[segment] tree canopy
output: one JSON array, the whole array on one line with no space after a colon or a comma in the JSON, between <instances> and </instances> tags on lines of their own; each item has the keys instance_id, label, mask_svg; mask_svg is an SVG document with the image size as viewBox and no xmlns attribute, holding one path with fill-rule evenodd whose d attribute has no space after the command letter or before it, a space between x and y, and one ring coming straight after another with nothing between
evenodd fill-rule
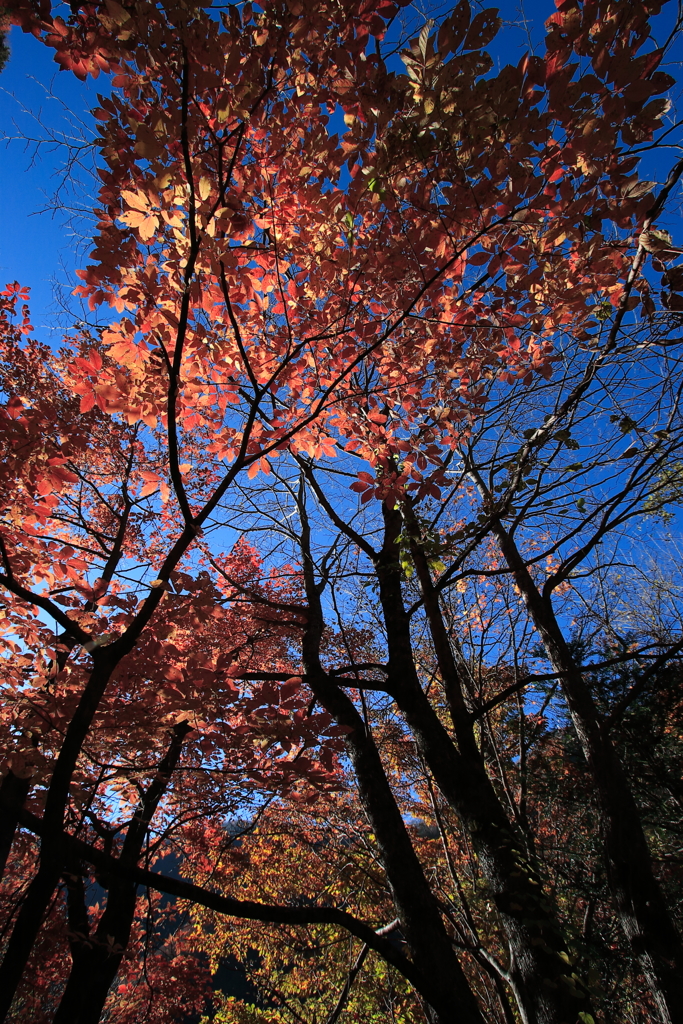
<instances>
[{"instance_id":1,"label":"tree canopy","mask_svg":"<svg viewBox=\"0 0 683 1024\"><path fill-rule=\"evenodd\" d=\"M292 0L219 6L182 0L74 3L64 10L46 0L10 0L9 19L51 50L64 73L104 81L95 111L96 229L76 294L86 311L56 348L34 338L26 281L0 293L0 623L2 627L0 842L2 933L0 1020L80 1024L182 1021L335 1023L340 1019L475 1024L597 1024L617 1020L682 1022L680 560L673 539L682 492L681 250L666 229L683 173L670 70L680 22L660 0L562 0L548 16L544 45L503 67L499 13L466 2L425 19L399 0Z\"/></svg>"}]
</instances>

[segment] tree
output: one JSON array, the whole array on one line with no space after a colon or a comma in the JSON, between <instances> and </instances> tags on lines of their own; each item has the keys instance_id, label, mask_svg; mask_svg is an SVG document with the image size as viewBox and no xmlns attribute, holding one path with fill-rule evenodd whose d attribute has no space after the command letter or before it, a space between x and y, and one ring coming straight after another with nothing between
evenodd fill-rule
<instances>
[{"instance_id":1,"label":"tree","mask_svg":"<svg viewBox=\"0 0 683 1024\"><path fill-rule=\"evenodd\" d=\"M611 902L664 1021L680 1021L683 952L651 860L637 805L609 734L633 693L601 715L582 663L571 650L560 604L601 543L670 494L666 472L680 448L671 298L660 311L646 268L674 257L656 224L683 173L679 162L661 187L637 177L641 149L658 145L672 79L660 68L668 50L648 42L659 2L564 3L549 20L545 52L490 75L497 15L461 4L437 26L427 22L404 54L407 76L394 72L382 43L401 9L394 3L333 0L308 12L297 1L213 12L181 3L75 4L66 23L43 2L12 3L12 19L55 49L58 63L80 77L111 73L112 92L99 98L99 232L78 292L93 312L110 307L56 355L25 339L11 317L23 292L5 292L2 562L8 640L2 849L17 851L9 871L22 887L0 971L4 1020L44 927L67 928L71 963L56 955L54 1020L98 1021L125 953L141 962L138 884L244 919L349 932L412 985L426 1018L590 1024L598 1013L596 987L577 959L574 915L555 895L523 802L511 800L490 715L527 686L524 673L472 687L452 595L466 594L472 622L483 615L482 580L513 581L566 701L595 786ZM344 802L353 821L366 821L380 882L353 915L323 895L313 903L282 839L272 845L285 887L276 903L215 893L206 860L222 870L219 834L230 816L298 815L308 801ZM434 842L411 827L409 782L437 828L449 877L446 906L433 882ZM448 815L477 880L469 897L449 845ZM99 916L89 908L83 881L93 871L108 881ZM169 850L179 851L184 882L162 872ZM658 639L658 669L683 647ZM349 582L374 585L376 598L359 601ZM348 130L339 138L328 121L340 106ZM17 833L18 825L41 838L38 855ZM578 462L577 430L593 449ZM634 685L639 694L654 676L645 669ZM634 367L648 389L624 382ZM669 268L666 293L675 296L678 278ZM630 430L639 442L621 451Z\"/></svg>"},{"instance_id":2,"label":"tree","mask_svg":"<svg viewBox=\"0 0 683 1024\"><path fill-rule=\"evenodd\" d=\"M9 48L6 42L6 38L4 34L0 34L0 71L2 71L8 61L10 54Z\"/></svg>"}]
</instances>

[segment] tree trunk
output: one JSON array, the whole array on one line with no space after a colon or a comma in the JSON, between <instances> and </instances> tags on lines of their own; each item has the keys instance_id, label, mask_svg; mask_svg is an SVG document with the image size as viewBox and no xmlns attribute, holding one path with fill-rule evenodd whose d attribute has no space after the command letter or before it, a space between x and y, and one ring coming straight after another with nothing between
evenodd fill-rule
<instances>
[{"instance_id":1,"label":"tree trunk","mask_svg":"<svg viewBox=\"0 0 683 1024\"><path fill-rule=\"evenodd\" d=\"M41 847L41 864L29 886L13 928L0 969L0 1021L4 1021L9 1011L25 967L60 877L63 862L61 844L43 840Z\"/></svg>"},{"instance_id":2,"label":"tree trunk","mask_svg":"<svg viewBox=\"0 0 683 1024\"><path fill-rule=\"evenodd\" d=\"M72 883L69 887L69 908L70 930L78 936L72 942L72 969L52 1024L97 1024L128 944L135 913L138 884L118 877L111 880L105 908L94 935L90 935L82 887ZM174 727L169 748L158 766L156 774L127 828L120 859L123 864L135 865L141 854L150 823L180 758L184 739L191 727L184 722Z\"/></svg>"},{"instance_id":3,"label":"tree trunk","mask_svg":"<svg viewBox=\"0 0 683 1024\"><path fill-rule=\"evenodd\" d=\"M40 865L37 873L30 885L14 926L0 969L0 1024L5 1021L64 866L64 853L61 835L72 776L86 736L115 665L107 656L95 652L93 670L68 727L53 772L46 799L44 815L45 833L41 842Z\"/></svg>"},{"instance_id":4,"label":"tree trunk","mask_svg":"<svg viewBox=\"0 0 683 1024\"><path fill-rule=\"evenodd\" d=\"M22 809L30 788L30 778L21 778L14 774L10 768L0 786L0 880L2 879L16 831L19 813Z\"/></svg>"},{"instance_id":5,"label":"tree trunk","mask_svg":"<svg viewBox=\"0 0 683 1024\"><path fill-rule=\"evenodd\" d=\"M54 1017L53 1024L98 1024L111 987L115 979L128 942L135 911L137 884L117 879L110 885L106 907L94 936L87 935L77 941L72 942L72 968L60 1003Z\"/></svg>"},{"instance_id":6,"label":"tree trunk","mask_svg":"<svg viewBox=\"0 0 683 1024\"><path fill-rule=\"evenodd\" d=\"M431 1007L430 1024L449 1024L456 1019L459 1024L485 1024L477 1002L461 967L397 804L372 735L353 703L337 683L326 674L320 663L320 644L324 626L319 587L315 580L310 548L309 531L305 510L300 502L302 529L301 542L308 609L308 621L303 640L303 660L307 679L314 695L337 723L346 728L345 742L358 784L360 801L375 835L381 861L387 876L400 926L413 961L424 978L423 994Z\"/></svg>"},{"instance_id":7,"label":"tree trunk","mask_svg":"<svg viewBox=\"0 0 683 1024\"><path fill-rule=\"evenodd\" d=\"M392 693L445 799L458 815L471 840L501 919L510 946L512 984L525 1024L575 1024L580 1012L591 1014L591 999L585 986L571 970L569 949L553 905L543 890L540 874L528 857L523 838L512 826L488 775L464 703L449 641L424 568L417 559L424 591L429 597L428 615L439 666L449 695L459 749L456 748L420 685L413 656L409 620L403 601L397 543L402 524L400 513L384 508L385 538L376 565L389 649L389 677Z\"/></svg>"},{"instance_id":8,"label":"tree trunk","mask_svg":"<svg viewBox=\"0 0 683 1024\"><path fill-rule=\"evenodd\" d=\"M683 943L673 923L654 872L638 809L625 774L608 735L601 727L600 717L589 689L570 652L554 613L551 601L540 594L514 541L499 523L496 530L503 554L514 576L532 620L542 638L548 658L558 673L573 723L593 778L609 888L621 926L646 978L664 1024L683 1024Z\"/></svg>"},{"instance_id":9,"label":"tree trunk","mask_svg":"<svg viewBox=\"0 0 683 1024\"><path fill-rule=\"evenodd\" d=\"M358 783L360 800L375 835L381 860L387 875L401 929L416 967L423 973L429 1001L441 1024L456 1018L463 1024L484 1024L474 997L458 961L440 915L439 910L414 849L389 784L375 744L352 703L335 682L316 672L310 661L305 661L306 673L313 693L338 724L349 728L345 741Z\"/></svg>"}]
</instances>

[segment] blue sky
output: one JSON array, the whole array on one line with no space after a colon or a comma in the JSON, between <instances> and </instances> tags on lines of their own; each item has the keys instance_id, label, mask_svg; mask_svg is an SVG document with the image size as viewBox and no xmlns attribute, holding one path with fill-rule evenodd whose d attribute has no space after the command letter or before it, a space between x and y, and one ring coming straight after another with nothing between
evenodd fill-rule
<instances>
[{"instance_id":1,"label":"blue sky","mask_svg":"<svg viewBox=\"0 0 683 1024\"><path fill-rule=\"evenodd\" d=\"M63 147L52 145L39 146L17 140L0 146L0 185L4 199L1 210L0 251L0 282L16 280L30 287L36 334L47 340L64 326L53 298L53 280L66 285L76 266L80 265L79 252L83 251L68 226L66 213L42 213L58 185L67 154ZM11 57L0 79L0 134L14 140L20 133L36 139L52 132L70 131L68 119L81 115L87 122L89 108L96 105L97 83L80 83L72 74L60 73L49 50L32 37L14 28L10 37ZM46 127L42 127L28 112L32 111ZM92 197L96 190L90 185L88 192Z\"/></svg>"}]
</instances>

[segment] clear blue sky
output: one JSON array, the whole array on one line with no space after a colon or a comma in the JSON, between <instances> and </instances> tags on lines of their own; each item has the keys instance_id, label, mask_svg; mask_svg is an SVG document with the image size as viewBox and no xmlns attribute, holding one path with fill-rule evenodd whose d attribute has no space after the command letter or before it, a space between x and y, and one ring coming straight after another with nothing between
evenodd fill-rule
<instances>
[{"instance_id":1,"label":"clear blue sky","mask_svg":"<svg viewBox=\"0 0 683 1024\"><path fill-rule=\"evenodd\" d=\"M2 195L0 241L0 283L17 280L31 288L36 334L47 340L60 330L57 320L64 323L53 300L53 280L64 286L82 261L83 245L79 245L68 225L65 211L57 214L41 213L58 187L67 156L64 147L13 141L0 146L0 186ZM69 121L81 117L88 123L88 110L96 104L97 83L81 83L70 73L60 73L52 58L53 52L33 38L14 28L10 36L11 57L0 79L0 133L6 138L21 135L37 138L63 131L75 136ZM87 195L95 196L95 184L89 184ZM64 193L65 203L72 204L74 197ZM44 128L26 110L34 111Z\"/></svg>"}]
</instances>

